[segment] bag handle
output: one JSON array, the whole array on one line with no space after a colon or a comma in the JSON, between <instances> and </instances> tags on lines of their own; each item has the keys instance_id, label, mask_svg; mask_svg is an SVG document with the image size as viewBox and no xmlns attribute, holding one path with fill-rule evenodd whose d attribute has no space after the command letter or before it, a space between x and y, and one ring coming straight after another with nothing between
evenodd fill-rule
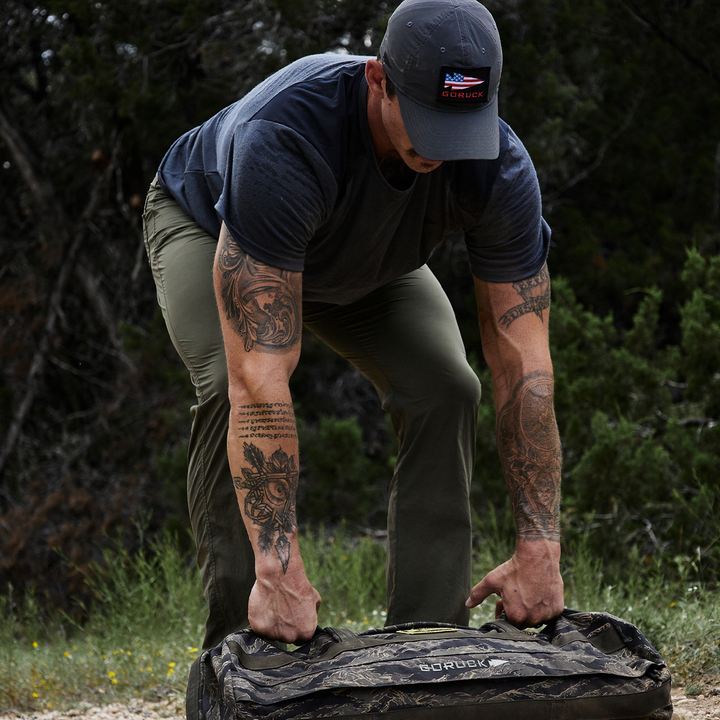
<instances>
[{"instance_id":1,"label":"bag handle","mask_svg":"<svg viewBox=\"0 0 720 720\"><path fill-rule=\"evenodd\" d=\"M483 630L494 630L503 636L502 639L507 639L522 642L539 642L544 639L533 633L528 633L521 630L503 618L483 624L480 629Z\"/></svg>"},{"instance_id":2,"label":"bag handle","mask_svg":"<svg viewBox=\"0 0 720 720\"><path fill-rule=\"evenodd\" d=\"M305 663L317 663L331 659L348 650L366 648L386 644L393 641L383 639L363 638L346 628L323 628L318 627L310 643L324 634L329 635L335 642L327 647L323 652L316 656L301 658ZM246 669L255 670L277 669L285 666L300 659L295 653L278 649L276 654L263 656L251 655L246 652L237 641L230 639L226 642L231 652L237 655L240 662Z\"/></svg>"}]
</instances>

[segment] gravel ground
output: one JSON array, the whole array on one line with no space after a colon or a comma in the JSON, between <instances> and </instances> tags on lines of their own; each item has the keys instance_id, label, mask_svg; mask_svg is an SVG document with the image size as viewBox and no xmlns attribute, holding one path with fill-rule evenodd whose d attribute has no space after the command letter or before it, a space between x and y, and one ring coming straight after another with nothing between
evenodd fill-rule
<instances>
[{"instance_id":1,"label":"gravel ground","mask_svg":"<svg viewBox=\"0 0 720 720\"><path fill-rule=\"evenodd\" d=\"M672 692L672 696L674 709L673 720L720 720L720 685L702 695L690 697L686 696L682 688L677 689Z\"/></svg>"},{"instance_id":2,"label":"gravel ground","mask_svg":"<svg viewBox=\"0 0 720 720\"><path fill-rule=\"evenodd\" d=\"M93 706L81 704L76 708L68 710L57 710L38 712L11 712L0 715L0 720L77 720L77 718L90 718L94 720L146 720L174 718L185 718L184 704L167 700L157 702L151 702L139 700L134 700L129 703L116 703L100 706Z\"/></svg>"},{"instance_id":3,"label":"gravel ground","mask_svg":"<svg viewBox=\"0 0 720 720\"><path fill-rule=\"evenodd\" d=\"M149 720L165 718L184 718L185 714L182 703L175 701L165 700L160 702L134 701L128 704L116 703L103 706L86 706L64 711L50 711L34 713L11 713L0 714L0 720L75 720L80 717L95 720ZM672 691L674 710L673 720L720 720L720 685L703 695L687 697L682 687Z\"/></svg>"}]
</instances>

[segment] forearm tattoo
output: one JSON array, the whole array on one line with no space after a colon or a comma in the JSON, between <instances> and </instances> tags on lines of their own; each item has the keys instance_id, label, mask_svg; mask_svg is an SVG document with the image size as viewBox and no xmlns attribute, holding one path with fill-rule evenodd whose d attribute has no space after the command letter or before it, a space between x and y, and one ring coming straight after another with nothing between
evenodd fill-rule
<instances>
[{"instance_id":1,"label":"forearm tattoo","mask_svg":"<svg viewBox=\"0 0 720 720\"><path fill-rule=\"evenodd\" d=\"M499 320L499 324L506 329L516 320L526 314L534 313L543 321L543 311L550 307L551 295L549 274L545 266L537 274L524 280L513 283L513 287L522 298L523 302L507 311Z\"/></svg>"},{"instance_id":2,"label":"forearm tattoo","mask_svg":"<svg viewBox=\"0 0 720 720\"><path fill-rule=\"evenodd\" d=\"M498 445L506 482L508 486L519 539L530 541L545 539L559 541L559 520L561 465L561 446L553 406L553 379L550 373L539 371L529 375L518 383L511 398L498 413Z\"/></svg>"},{"instance_id":3,"label":"forearm tattoo","mask_svg":"<svg viewBox=\"0 0 720 720\"><path fill-rule=\"evenodd\" d=\"M281 563L284 574L288 569L290 558L290 542L287 536L296 532L296 497L298 481L298 471L294 455L288 456L280 447L267 459L262 451L255 444L244 442L244 457L249 467L242 468L242 477L234 477L233 482L237 489L247 491L244 502L244 514L260 529L258 544L260 550L267 555L275 551Z\"/></svg>"},{"instance_id":4,"label":"forearm tattoo","mask_svg":"<svg viewBox=\"0 0 720 720\"><path fill-rule=\"evenodd\" d=\"M248 255L231 239L222 241L218 259L221 276L221 294L225 313L228 320L243 339L245 351L256 349L268 352L286 352L298 341L301 327L299 298L291 284L289 271L281 270L257 261Z\"/></svg>"},{"instance_id":5,"label":"forearm tattoo","mask_svg":"<svg viewBox=\"0 0 720 720\"><path fill-rule=\"evenodd\" d=\"M236 411L238 426L238 438L263 438L277 440L283 438L295 438L297 434L294 412L291 403L258 403L239 406Z\"/></svg>"}]
</instances>

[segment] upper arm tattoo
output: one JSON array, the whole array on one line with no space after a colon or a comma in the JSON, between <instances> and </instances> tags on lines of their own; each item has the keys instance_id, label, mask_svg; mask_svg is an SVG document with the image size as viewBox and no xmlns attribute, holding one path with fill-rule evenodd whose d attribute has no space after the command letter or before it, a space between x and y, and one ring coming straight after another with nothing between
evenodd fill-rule
<instances>
[{"instance_id":1,"label":"upper arm tattoo","mask_svg":"<svg viewBox=\"0 0 720 720\"><path fill-rule=\"evenodd\" d=\"M287 352L299 340L301 324L299 291L291 282L291 273L265 264L256 260L246 253L231 239L221 240L218 256L218 264L221 280L221 297L226 318L237 333L242 336L246 352L255 349L267 352Z\"/></svg>"},{"instance_id":2,"label":"upper arm tattoo","mask_svg":"<svg viewBox=\"0 0 720 720\"><path fill-rule=\"evenodd\" d=\"M550 307L550 280L547 266L543 267L537 274L524 280L512 283L513 287L522 298L523 302L507 311L499 320L500 325L506 329L516 320L526 314L533 312L543 321L543 311Z\"/></svg>"}]
</instances>

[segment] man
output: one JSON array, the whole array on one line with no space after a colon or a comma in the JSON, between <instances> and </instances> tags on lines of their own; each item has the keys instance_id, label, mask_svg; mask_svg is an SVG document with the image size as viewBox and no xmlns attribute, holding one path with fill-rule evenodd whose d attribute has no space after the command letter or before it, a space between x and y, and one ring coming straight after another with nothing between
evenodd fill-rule
<instances>
[{"instance_id":1,"label":"man","mask_svg":"<svg viewBox=\"0 0 720 720\"><path fill-rule=\"evenodd\" d=\"M189 449L189 506L209 613L204 644L208 648L247 622L261 635L287 642L307 641L315 631L320 596L307 580L298 547L295 502L298 479L298 445L288 381L299 358L303 325L355 365L373 382L399 441L398 461L390 488L388 519L388 624L420 620L468 623L469 609L494 593L500 596L495 609L521 628L549 619L563 610L559 536L560 443L553 411L553 376L548 347L549 279L545 263L550 233L542 218L537 178L523 145L497 114L497 92L503 60L493 17L475 0L405 0L391 17L378 59L327 55L302 59L275 74L242 99L178 140L165 157L148 196L145 215L146 242L161 305L173 340L198 390ZM424 263L446 234L464 231L475 281L483 351L492 372L497 409L498 443L517 525L517 547L513 557L470 589L471 523L469 500L480 386L468 363L449 301Z\"/></svg>"}]
</instances>

